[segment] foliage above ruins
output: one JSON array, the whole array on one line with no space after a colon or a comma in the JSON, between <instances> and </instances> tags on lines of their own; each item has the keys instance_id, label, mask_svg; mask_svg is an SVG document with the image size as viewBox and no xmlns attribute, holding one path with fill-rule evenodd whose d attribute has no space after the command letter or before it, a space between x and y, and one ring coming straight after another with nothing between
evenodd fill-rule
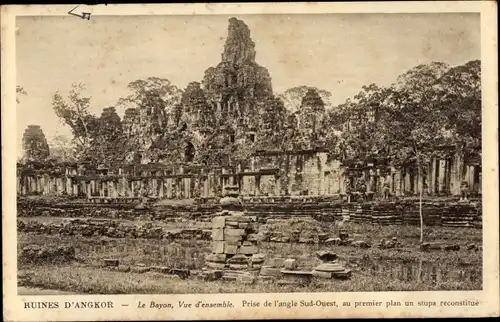
<instances>
[{"instance_id":1,"label":"foliage above ruins","mask_svg":"<svg viewBox=\"0 0 500 322\"><path fill-rule=\"evenodd\" d=\"M372 161L394 165L413 164L418 160L425 161L437 155L446 157L450 151L462 151L467 158L481 157L481 73L479 61L472 61L460 66L450 67L443 63L437 62L416 66L399 76L392 85L383 87L373 84L363 86L358 94L337 106L331 106L331 92L310 86L299 86L288 89L278 96L274 95L269 71L255 62L257 53L247 25L240 20L231 17L220 63L206 70L202 81L191 81L183 91L166 79L155 77L136 80L128 84L129 94L118 100L116 106L104 108L99 117L90 113L90 98L83 95L84 86L76 83L65 99L60 93L54 93L53 106L56 115L72 130L75 158L98 164L117 162L150 162L214 164L229 163L242 164L255 152L261 150L309 150L320 149L329 151L329 156L345 163ZM126 110L122 121L115 111L119 109Z\"/></svg>"}]
</instances>

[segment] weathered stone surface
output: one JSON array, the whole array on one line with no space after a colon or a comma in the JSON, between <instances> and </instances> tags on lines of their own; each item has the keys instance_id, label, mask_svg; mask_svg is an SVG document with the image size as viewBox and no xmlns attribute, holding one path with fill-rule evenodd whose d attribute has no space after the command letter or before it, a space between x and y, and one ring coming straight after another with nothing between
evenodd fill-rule
<instances>
[{"instance_id":1,"label":"weathered stone surface","mask_svg":"<svg viewBox=\"0 0 500 322\"><path fill-rule=\"evenodd\" d=\"M293 270L297 268L297 263L295 259L286 259L284 263L284 268L287 270Z\"/></svg>"},{"instance_id":2,"label":"weathered stone surface","mask_svg":"<svg viewBox=\"0 0 500 322\"><path fill-rule=\"evenodd\" d=\"M227 235L224 238L224 240L227 242L231 242L236 245L240 245L239 244L238 242L242 241L243 237L244 236L239 235L235 236Z\"/></svg>"},{"instance_id":3,"label":"weathered stone surface","mask_svg":"<svg viewBox=\"0 0 500 322\"><path fill-rule=\"evenodd\" d=\"M265 260L266 256L263 254L253 254L251 258L252 263L263 263Z\"/></svg>"},{"instance_id":4,"label":"weathered stone surface","mask_svg":"<svg viewBox=\"0 0 500 322\"><path fill-rule=\"evenodd\" d=\"M252 245L253 246L242 246L240 247L238 252L241 254L251 255L254 254L258 253L258 248L256 246Z\"/></svg>"},{"instance_id":5,"label":"weathered stone surface","mask_svg":"<svg viewBox=\"0 0 500 322\"><path fill-rule=\"evenodd\" d=\"M235 264L231 263L230 265L229 263L229 268L231 269L238 270L242 270L250 268L248 264Z\"/></svg>"},{"instance_id":6,"label":"weathered stone surface","mask_svg":"<svg viewBox=\"0 0 500 322\"><path fill-rule=\"evenodd\" d=\"M225 242L221 241L214 241L212 244L212 252L216 254L221 254L225 252L225 247L224 247Z\"/></svg>"},{"instance_id":7,"label":"weathered stone surface","mask_svg":"<svg viewBox=\"0 0 500 322\"><path fill-rule=\"evenodd\" d=\"M237 229L229 228L225 228L224 230L224 234L227 236L242 236L246 235L246 233L244 229Z\"/></svg>"},{"instance_id":8,"label":"weathered stone surface","mask_svg":"<svg viewBox=\"0 0 500 322\"><path fill-rule=\"evenodd\" d=\"M220 228L216 228L212 229L212 240L217 241L223 241L224 239L224 229Z\"/></svg>"},{"instance_id":9,"label":"weathered stone surface","mask_svg":"<svg viewBox=\"0 0 500 322\"><path fill-rule=\"evenodd\" d=\"M228 227L239 228L239 224L241 224L237 221L226 221L226 227Z\"/></svg>"},{"instance_id":10,"label":"weathered stone surface","mask_svg":"<svg viewBox=\"0 0 500 322\"><path fill-rule=\"evenodd\" d=\"M224 253L229 254L233 254L233 255L238 253L238 246L233 244L228 244L230 243L225 242L224 249Z\"/></svg>"},{"instance_id":11,"label":"weathered stone surface","mask_svg":"<svg viewBox=\"0 0 500 322\"><path fill-rule=\"evenodd\" d=\"M248 234L247 237L247 241L254 241L252 242L258 241L258 234L251 233L253 234Z\"/></svg>"},{"instance_id":12,"label":"weathered stone surface","mask_svg":"<svg viewBox=\"0 0 500 322\"><path fill-rule=\"evenodd\" d=\"M237 254L227 260L228 263L243 264L248 264L251 258L246 256L242 254Z\"/></svg>"},{"instance_id":13,"label":"weathered stone surface","mask_svg":"<svg viewBox=\"0 0 500 322\"><path fill-rule=\"evenodd\" d=\"M212 221L212 228L223 228L225 227L226 219L225 217L221 216L217 217L214 217Z\"/></svg>"},{"instance_id":14,"label":"weathered stone surface","mask_svg":"<svg viewBox=\"0 0 500 322\"><path fill-rule=\"evenodd\" d=\"M321 264L316 267L315 268L316 271L331 272L337 272L342 271L345 269L340 264L336 263L324 263L322 264Z\"/></svg>"},{"instance_id":15,"label":"weathered stone surface","mask_svg":"<svg viewBox=\"0 0 500 322\"><path fill-rule=\"evenodd\" d=\"M274 257L276 258L269 258L266 263L266 266L275 267L279 268L284 267L284 264L286 259L284 258L278 257Z\"/></svg>"},{"instance_id":16,"label":"weathered stone surface","mask_svg":"<svg viewBox=\"0 0 500 322\"><path fill-rule=\"evenodd\" d=\"M226 268L226 264L225 263L211 262L205 262L205 264L208 268L217 269L222 269Z\"/></svg>"},{"instance_id":17,"label":"weathered stone surface","mask_svg":"<svg viewBox=\"0 0 500 322\"><path fill-rule=\"evenodd\" d=\"M332 272L328 272L320 271L314 269L312 272L312 275L316 277L323 278L331 279L332 277Z\"/></svg>"},{"instance_id":18,"label":"weathered stone surface","mask_svg":"<svg viewBox=\"0 0 500 322\"><path fill-rule=\"evenodd\" d=\"M206 258L205 257L206 261L215 262L225 263L226 261L226 254L218 253L214 253L207 255Z\"/></svg>"},{"instance_id":19,"label":"weathered stone surface","mask_svg":"<svg viewBox=\"0 0 500 322\"><path fill-rule=\"evenodd\" d=\"M281 277L281 270L282 269L269 266L262 266L260 271L260 275L265 276L273 276L278 278Z\"/></svg>"}]
</instances>

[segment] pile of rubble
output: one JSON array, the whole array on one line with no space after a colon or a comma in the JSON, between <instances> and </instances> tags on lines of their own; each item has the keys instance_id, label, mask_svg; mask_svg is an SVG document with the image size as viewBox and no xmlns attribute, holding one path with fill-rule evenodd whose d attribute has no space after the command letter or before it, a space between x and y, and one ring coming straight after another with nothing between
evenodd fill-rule
<instances>
[{"instance_id":1,"label":"pile of rubble","mask_svg":"<svg viewBox=\"0 0 500 322\"><path fill-rule=\"evenodd\" d=\"M19 232L28 232L41 234L60 235L72 235L88 237L97 237L104 236L112 238L133 238L156 239L163 239L176 240L183 239L210 240L210 231L197 228L180 229L173 231L166 231L161 227L157 226L150 222L139 225L128 224L115 220L101 220L86 218L84 219L73 219L65 220L60 223L50 223L32 220L17 220L17 228Z\"/></svg>"},{"instance_id":2,"label":"pile of rubble","mask_svg":"<svg viewBox=\"0 0 500 322\"><path fill-rule=\"evenodd\" d=\"M221 278L231 280L239 279L250 282L254 282L254 276L260 269L265 259L264 255L260 254L257 241L257 234L255 228L255 218L243 215L244 213L225 211L220 213L212 220L212 253L206 256L205 261L205 265L207 269L204 273L207 279L213 279L215 274L212 270L224 271Z\"/></svg>"},{"instance_id":3,"label":"pile of rubble","mask_svg":"<svg viewBox=\"0 0 500 322\"><path fill-rule=\"evenodd\" d=\"M331 279L331 278L342 279L349 279L351 276L351 270L350 270L339 264L337 254L325 251L319 251L316 253L318 260L319 258L322 262L320 265L316 266L312 272L312 275L316 277Z\"/></svg>"},{"instance_id":4,"label":"pile of rubble","mask_svg":"<svg viewBox=\"0 0 500 322\"><path fill-rule=\"evenodd\" d=\"M272 281L281 285L307 285L313 278L332 279L349 279L351 276L351 271L340 264L335 253L324 251L318 251L316 254L317 258L322 262L312 270L298 266L297 260L293 258L271 258L266 261L265 265L260 269L259 280Z\"/></svg>"},{"instance_id":5,"label":"pile of rubble","mask_svg":"<svg viewBox=\"0 0 500 322\"><path fill-rule=\"evenodd\" d=\"M24 247L23 247L18 257L20 263L41 264L53 264L68 263L74 261L76 258L76 252L74 247L69 245L64 245L60 246L52 245L45 246L35 245L29 245Z\"/></svg>"}]
</instances>

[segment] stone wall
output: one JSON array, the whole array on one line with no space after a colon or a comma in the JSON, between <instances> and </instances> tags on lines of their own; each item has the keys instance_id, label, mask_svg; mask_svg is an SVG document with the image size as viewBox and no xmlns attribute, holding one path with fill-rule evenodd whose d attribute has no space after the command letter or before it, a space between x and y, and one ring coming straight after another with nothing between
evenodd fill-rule
<instances>
[{"instance_id":1,"label":"stone wall","mask_svg":"<svg viewBox=\"0 0 500 322\"><path fill-rule=\"evenodd\" d=\"M450 160L441 160L435 159L428 165L427 174L419 177L414 168L390 168L380 169L372 164L357 168L345 167L337 160L331 160L326 152L321 150L302 150L300 151L260 151L251 156L247 166L237 165L214 167L186 164L165 165L161 164L128 165L124 164L109 168L98 168L80 164L64 164L47 166L30 164L18 164L17 179L17 195L65 195L97 200L110 198L131 199L146 197L154 199L187 199L220 197L226 185L237 185L241 196L332 196L348 194L347 184L351 185L350 191L356 191L358 179L366 182L366 190L373 193L377 199L382 197L384 183L388 185L390 196L415 196L419 194L419 187L424 186L424 196L449 195L459 195L461 181L467 181L472 195L481 194L481 167L476 165L468 165L458 156Z\"/></svg>"},{"instance_id":2,"label":"stone wall","mask_svg":"<svg viewBox=\"0 0 500 322\"><path fill-rule=\"evenodd\" d=\"M322 222L330 222L348 219L353 222L360 222L387 225L405 224L418 226L420 224L418 204L418 200L406 200L377 202L347 203L330 198L313 198L309 200L288 198L284 200L270 198L247 200L241 205L224 206L224 208L237 211L244 210L246 215L256 217L258 222L262 223L271 218L311 217ZM44 216L74 218L136 219L171 221L189 219L201 221L209 221L217 213L223 210L221 205L213 204L202 204L175 206L146 206L142 209L134 209L133 205L118 205L114 207L89 204L63 203L50 204L42 201L37 202L20 199L18 203L18 217L33 217ZM468 202L459 202L447 200L436 200L428 199L423 201L423 213L425 225L432 226L470 227L478 228L482 227L482 205L480 201Z\"/></svg>"}]
</instances>

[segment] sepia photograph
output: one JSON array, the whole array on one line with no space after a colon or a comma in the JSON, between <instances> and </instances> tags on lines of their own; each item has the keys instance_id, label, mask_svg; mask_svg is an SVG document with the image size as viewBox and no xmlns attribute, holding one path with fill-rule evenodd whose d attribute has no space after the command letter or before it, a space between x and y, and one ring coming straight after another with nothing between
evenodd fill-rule
<instances>
[{"instance_id":1,"label":"sepia photograph","mask_svg":"<svg viewBox=\"0 0 500 322\"><path fill-rule=\"evenodd\" d=\"M59 308L67 318L86 309L96 320L108 317L104 312L133 312L137 318L235 318L237 309L256 310L249 318L271 317L281 309L294 314L318 311L313 316L352 315L407 307L412 316L426 314L422 309L476 311L492 312L485 291L491 292L493 269L498 280L498 254L492 255L499 239L491 230L499 218L494 203L498 190L495 139L497 105L491 88L493 64L486 54L484 13L464 10L431 11L305 10L262 9L263 5L246 6L198 5L200 15L188 7L161 11L161 6L120 14L116 6L73 5L42 14L31 11L2 22L12 27L11 53L2 48L2 67L8 56L13 59L10 116L3 113L5 87L2 80L2 125L12 129L2 139L2 160L8 147L12 162L2 165L3 174L11 183L3 186L3 199L13 203L2 212L11 252L8 278L20 310L40 320L51 319ZM157 315L141 315L148 310Z\"/></svg>"},{"instance_id":2,"label":"sepia photograph","mask_svg":"<svg viewBox=\"0 0 500 322\"><path fill-rule=\"evenodd\" d=\"M482 290L481 121L481 78L479 14L361 14L181 17L96 17L85 23L72 17L23 17L17 19L18 164L17 173L18 284L20 292L69 292L102 294L175 293ZM276 26L271 30L260 28L264 24Z\"/></svg>"}]
</instances>

